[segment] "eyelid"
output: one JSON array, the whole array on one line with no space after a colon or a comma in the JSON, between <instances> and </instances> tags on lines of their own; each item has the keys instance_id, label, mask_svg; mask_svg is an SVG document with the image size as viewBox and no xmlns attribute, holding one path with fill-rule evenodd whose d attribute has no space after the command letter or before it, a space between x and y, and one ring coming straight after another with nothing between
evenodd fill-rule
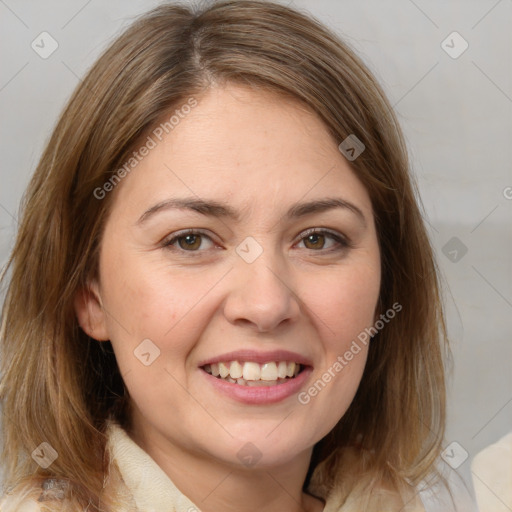
<instances>
[{"instance_id":1,"label":"eyelid","mask_svg":"<svg viewBox=\"0 0 512 512\"><path fill-rule=\"evenodd\" d=\"M313 234L324 234L328 235L341 245L343 247L352 247L353 245L350 239L345 235L337 231L328 228L318 227L313 228L309 228L301 233L298 237L297 243L301 242L305 238ZM316 252L322 252L321 250ZM323 251L328 252L329 250ZM335 248L331 250L336 250Z\"/></svg>"}]
</instances>

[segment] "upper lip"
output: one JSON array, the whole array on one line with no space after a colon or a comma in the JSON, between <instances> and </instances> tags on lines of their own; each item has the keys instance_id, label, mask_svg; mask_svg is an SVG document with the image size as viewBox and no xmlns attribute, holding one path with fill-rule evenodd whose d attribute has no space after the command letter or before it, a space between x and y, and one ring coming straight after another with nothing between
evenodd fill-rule
<instances>
[{"instance_id":1,"label":"upper lip","mask_svg":"<svg viewBox=\"0 0 512 512\"><path fill-rule=\"evenodd\" d=\"M266 352L251 350L238 350L207 359L199 363L199 367L209 364L232 361L247 362L255 362L261 364L269 362L280 361L295 362L307 366L312 366L312 363L310 359L300 354L294 352L283 350L264 351Z\"/></svg>"}]
</instances>

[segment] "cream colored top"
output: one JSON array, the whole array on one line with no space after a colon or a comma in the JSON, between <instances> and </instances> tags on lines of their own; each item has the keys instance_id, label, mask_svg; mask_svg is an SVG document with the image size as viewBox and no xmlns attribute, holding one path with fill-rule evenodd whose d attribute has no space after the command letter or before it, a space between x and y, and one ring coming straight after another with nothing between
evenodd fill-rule
<instances>
[{"instance_id":1,"label":"cream colored top","mask_svg":"<svg viewBox=\"0 0 512 512\"><path fill-rule=\"evenodd\" d=\"M141 512L200 512L200 508L187 497L181 493L166 474L148 454L131 439L124 429L112 422L108 430L108 446L112 455L112 462L117 464L122 478L131 495L132 507ZM341 492L334 491L324 498L326 504L323 512L424 512L424 508L418 496L413 493L413 497L405 506L402 500L396 493L384 490L372 492L370 496L362 491L365 485L363 482L349 494L348 498ZM0 504L0 512L32 512L61 511L60 505L53 509L47 500L40 503L30 499L13 508L8 498Z\"/></svg>"},{"instance_id":2,"label":"cream colored top","mask_svg":"<svg viewBox=\"0 0 512 512\"><path fill-rule=\"evenodd\" d=\"M475 492L480 512L507 512L512 510L512 432L510 432L495 443L487 447L477 454L473 460L471 467Z\"/></svg>"}]
</instances>

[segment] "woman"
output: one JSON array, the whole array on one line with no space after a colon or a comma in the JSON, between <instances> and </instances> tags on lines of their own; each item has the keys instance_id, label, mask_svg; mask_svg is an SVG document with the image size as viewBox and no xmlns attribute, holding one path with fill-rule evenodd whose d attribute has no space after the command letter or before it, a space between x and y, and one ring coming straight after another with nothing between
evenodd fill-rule
<instances>
[{"instance_id":1,"label":"woman","mask_svg":"<svg viewBox=\"0 0 512 512\"><path fill-rule=\"evenodd\" d=\"M7 492L1 512L16 510L200 510L383 511L424 510L416 491L419 483L436 475L434 465L441 450L445 419L444 361L445 331L435 263L408 170L406 151L393 111L371 73L343 42L310 17L269 1L224 1L195 12L185 6L163 5L138 20L113 43L79 85L61 117L26 193L18 236L9 264L11 274L2 316L2 410Z\"/></svg>"}]
</instances>

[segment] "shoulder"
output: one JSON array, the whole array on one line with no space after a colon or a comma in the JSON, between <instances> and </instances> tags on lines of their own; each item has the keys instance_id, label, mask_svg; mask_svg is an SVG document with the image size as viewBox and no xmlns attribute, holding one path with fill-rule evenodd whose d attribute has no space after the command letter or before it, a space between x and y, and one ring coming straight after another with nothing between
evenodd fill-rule
<instances>
[{"instance_id":1,"label":"shoulder","mask_svg":"<svg viewBox=\"0 0 512 512\"><path fill-rule=\"evenodd\" d=\"M422 502L418 495L417 490L404 481L392 477L371 467L371 462L372 453L357 447L342 447L315 468L309 488L313 495L318 496L324 500L326 504L324 512L359 512L363 510L367 512L426 512Z\"/></svg>"},{"instance_id":2,"label":"shoulder","mask_svg":"<svg viewBox=\"0 0 512 512\"><path fill-rule=\"evenodd\" d=\"M505 503L507 507L512 507L512 488L510 484L512 480L512 436L512 432L506 435L493 444L485 448L476 455L471 464L471 470L476 498L480 509L484 512L501 509Z\"/></svg>"},{"instance_id":3,"label":"shoulder","mask_svg":"<svg viewBox=\"0 0 512 512\"><path fill-rule=\"evenodd\" d=\"M483 469L485 470L489 468L501 473L503 470L506 474L512 471L512 467L509 462L512 454L512 431L493 444L486 447L475 456L472 463L472 468Z\"/></svg>"}]
</instances>

